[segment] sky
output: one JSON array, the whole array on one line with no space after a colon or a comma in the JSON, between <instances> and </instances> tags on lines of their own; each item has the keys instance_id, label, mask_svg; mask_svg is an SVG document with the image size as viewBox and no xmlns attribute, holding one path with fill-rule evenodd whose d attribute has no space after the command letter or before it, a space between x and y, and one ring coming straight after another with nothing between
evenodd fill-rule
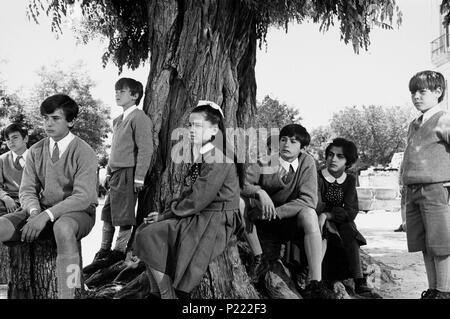
<instances>
[{"instance_id":1,"label":"sky","mask_svg":"<svg viewBox=\"0 0 450 319\"><path fill-rule=\"evenodd\" d=\"M319 25L309 23L290 25L287 33L282 29L270 28L267 38L267 45L257 52L256 76L257 86L257 98L260 102L266 94L298 110L303 119L301 123L309 130L328 123L333 113L348 106L361 105L376 105L393 106L410 105L410 96L407 85L410 78L414 73L424 69L432 69L430 49L430 42L438 36L432 14L432 7L435 2L427 0L396 0L403 14L403 21L400 27L393 30L374 29L371 33L371 44L368 50L355 54L351 45L346 45L341 41L338 29L334 28L325 33L319 32ZM119 77L117 67L109 63L106 68L102 68L101 59L105 44L95 40L87 45L77 45L74 37L70 30L65 30L59 40L51 31L47 21L41 18L41 24L37 25L26 17L26 0L13 1L0 1L0 74L10 91L15 91L24 97L37 80L35 73L39 67L59 61L62 67L69 67L81 59L85 62L90 75L97 85L92 94L111 107L112 117L119 115L122 109L114 105L114 83ZM150 64L146 64L136 71L125 70L120 76L132 77L146 84Z\"/></svg>"}]
</instances>

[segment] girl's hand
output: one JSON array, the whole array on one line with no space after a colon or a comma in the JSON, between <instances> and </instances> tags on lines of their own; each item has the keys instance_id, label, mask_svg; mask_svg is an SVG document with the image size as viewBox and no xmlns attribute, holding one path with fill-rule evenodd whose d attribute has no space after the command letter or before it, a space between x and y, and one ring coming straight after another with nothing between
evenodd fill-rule
<instances>
[{"instance_id":1,"label":"girl's hand","mask_svg":"<svg viewBox=\"0 0 450 319\"><path fill-rule=\"evenodd\" d=\"M155 211L148 213L147 217L145 217L143 221L145 224L149 224L157 222L161 220L162 220L162 215L158 213L160 212Z\"/></svg>"}]
</instances>

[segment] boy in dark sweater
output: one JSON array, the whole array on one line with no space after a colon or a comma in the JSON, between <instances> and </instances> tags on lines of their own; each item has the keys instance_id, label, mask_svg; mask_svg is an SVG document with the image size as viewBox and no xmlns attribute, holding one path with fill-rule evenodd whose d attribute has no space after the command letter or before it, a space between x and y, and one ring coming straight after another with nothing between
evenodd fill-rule
<instances>
[{"instance_id":1,"label":"boy in dark sweater","mask_svg":"<svg viewBox=\"0 0 450 319\"><path fill-rule=\"evenodd\" d=\"M443 100L446 83L442 74L434 71L422 71L412 77L409 83L409 88L414 106L421 113L419 117L411 122L408 132L407 147L404 154L402 180L406 190L406 224L408 251L413 252L422 251L428 279L429 289L423 292L421 298L426 299L450 299L450 220L449 195L450 177L450 115L439 107L439 103Z\"/></svg>"},{"instance_id":2,"label":"boy in dark sweater","mask_svg":"<svg viewBox=\"0 0 450 319\"><path fill-rule=\"evenodd\" d=\"M28 133L26 128L16 123L13 123L6 127L3 133L7 145L10 151L0 156L0 216L5 214L14 212L20 206L19 199L19 187L21 182L23 169L25 165L25 159L28 152L27 146L28 138Z\"/></svg>"},{"instance_id":3,"label":"boy in dark sweater","mask_svg":"<svg viewBox=\"0 0 450 319\"><path fill-rule=\"evenodd\" d=\"M111 265L125 258L128 245L132 232L132 226L136 225L135 208L138 192L143 188L144 180L148 170L153 151L152 122L145 112L137 108L143 94L143 87L141 83L131 78L120 78L115 85L117 105L123 107L123 114L113 120L113 135L109 160L107 168L106 185L110 190L105 202L101 218L103 222L102 240L100 249L95 256L93 262L82 270L89 275L97 270ZM111 251L112 243L116 226L120 226L119 233L116 240L115 248Z\"/></svg>"},{"instance_id":4,"label":"boy in dark sweater","mask_svg":"<svg viewBox=\"0 0 450 319\"><path fill-rule=\"evenodd\" d=\"M84 141L70 132L78 113L78 105L68 95L58 94L46 99L41 105L40 110L44 120L44 128L48 137L43 139L32 146L27 156L19 192L19 197L21 208L12 213L0 217L0 241L20 241L33 242L37 237L44 238L54 236L57 249L56 268L59 299L72 299L75 295L75 288L80 288L81 283L80 278L81 273L78 241L89 234L95 222L95 210L97 203L96 181L97 157L92 148Z\"/></svg>"},{"instance_id":5,"label":"boy in dark sweater","mask_svg":"<svg viewBox=\"0 0 450 319\"><path fill-rule=\"evenodd\" d=\"M241 211L244 215L244 220L254 222L258 231L277 239L282 243L292 240L304 239L304 246L310 271L311 281L304 294L306 298L329 299L334 297L333 293L321 282L322 243L317 214L315 210L318 202L317 181L317 173L314 159L303 150L310 143L310 136L304 127L298 124L290 124L281 129L279 137L279 149L266 158L247 168L245 181L241 194L244 200L245 204L241 201ZM256 260L261 259L256 256L261 253L256 230L247 228L246 238L253 250Z\"/></svg>"}]
</instances>

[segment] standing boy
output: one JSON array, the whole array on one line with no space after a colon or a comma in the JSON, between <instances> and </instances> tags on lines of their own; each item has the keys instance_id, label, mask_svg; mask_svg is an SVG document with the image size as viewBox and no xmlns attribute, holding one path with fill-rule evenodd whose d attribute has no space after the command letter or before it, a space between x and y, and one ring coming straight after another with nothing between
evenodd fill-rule
<instances>
[{"instance_id":1,"label":"standing boy","mask_svg":"<svg viewBox=\"0 0 450 319\"><path fill-rule=\"evenodd\" d=\"M411 122L408 132L407 145L403 160L403 183L406 187L406 223L408 250L412 252L422 251L428 280L429 289L423 292L421 298L426 299L450 299L450 220L449 196L450 168L450 115L439 107L439 103L443 100L445 92L445 80L442 74L434 71L422 71L412 77L409 83L409 88L414 106L421 113L419 117Z\"/></svg>"},{"instance_id":2,"label":"standing boy","mask_svg":"<svg viewBox=\"0 0 450 319\"><path fill-rule=\"evenodd\" d=\"M13 123L6 127L3 133L7 145L10 151L0 156L0 216L13 212L20 207L19 198L19 187L21 182L23 169L25 165L25 159L28 152L27 146L28 138L27 129L16 123Z\"/></svg>"},{"instance_id":3,"label":"standing boy","mask_svg":"<svg viewBox=\"0 0 450 319\"><path fill-rule=\"evenodd\" d=\"M243 208L241 203L241 211L245 211L244 216L254 221L258 232L268 234L282 242L286 242L290 240L304 240L304 246L310 271L311 280L305 291L305 298L322 299L332 299L334 295L322 282L322 241L317 214L315 210L318 202L317 179L316 167L313 158L303 150L310 143L310 136L304 127L298 124L290 124L281 129L279 137L279 151L272 154L266 159L248 167L244 186L241 193L245 200L247 207ZM256 256L261 253L256 232L254 230L245 237L252 248L256 261L260 259ZM252 269L251 273L259 272ZM259 266L257 261L255 267Z\"/></svg>"},{"instance_id":4,"label":"standing boy","mask_svg":"<svg viewBox=\"0 0 450 319\"><path fill-rule=\"evenodd\" d=\"M74 271L75 267L79 267L80 261L78 242L90 232L95 222L95 210L97 203L96 180L97 157L92 148L84 141L70 132L78 113L78 105L68 95L56 94L44 100L39 109L44 120L44 128L48 137L43 139L32 146L27 156L19 192L21 208L12 213L0 217L0 241L22 241L31 242L40 237L54 236L57 248L56 269L57 275L58 299L74 299L75 288L80 288L80 277L81 271Z\"/></svg>"},{"instance_id":5,"label":"standing boy","mask_svg":"<svg viewBox=\"0 0 450 319\"><path fill-rule=\"evenodd\" d=\"M128 243L131 236L132 226L136 225L135 208L138 192L143 188L144 180L148 170L153 150L152 129L152 124L145 112L137 108L143 94L143 87L141 83L131 78L120 78L115 85L117 105L123 107L123 114L113 120L113 134L110 157L107 168L106 183L110 187L110 191L106 198L101 217L103 224L101 248L96 254L93 262L83 269L84 273L89 274L124 259ZM120 226L114 250L110 251L116 226Z\"/></svg>"}]
</instances>

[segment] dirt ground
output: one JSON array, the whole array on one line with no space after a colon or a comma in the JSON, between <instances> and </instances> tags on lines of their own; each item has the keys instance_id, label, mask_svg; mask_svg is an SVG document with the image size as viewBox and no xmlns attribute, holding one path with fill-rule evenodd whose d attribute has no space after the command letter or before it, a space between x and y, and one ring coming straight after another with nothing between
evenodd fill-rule
<instances>
[{"instance_id":1,"label":"dirt ground","mask_svg":"<svg viewBox=\"0 0 450 319\"><path fill-rule=\"evenodd\" d=\"M368 245L361 247L374 258L393 268L391 270L396 279L396 284L381 284L380 289L384 298L391 299L419 299L422 291L427 289L427 281L425 269L421 253L407 253L406 233L402 232L394 232L401 222L400 212L371 211L367 213L360 213L355 220L359 230L367 239Z\"/></svg>"},{"instance_id":2,"label":"dirt ground","mask_svg":"<svg viewBox=\"0 0 450 319\"><path fill-rule=\"evenodd\" d=\"M376 259L393 268L391 270L396 279L396 283L392 284L381 284L380 290L384 298L391 299L418 299L422 291L427 289L427 284L426 275L421 253L408 253L406 243L406 234L402 232L398 233L392 231L399 226L401 220L399 212L371 211L367 213L360 213L356 219L356 223L360 231L367 239L368 245L362 247L366 252ZM89 235L82 240L82 246L83 264L86 265L90 263L99 247L101 238L101 230L102 224L99 218L102 206L100 204L97 210L97 220L93 229ZM6 299L6 286L0 286L0 299Z\"/></svg>"}]
</instances>

